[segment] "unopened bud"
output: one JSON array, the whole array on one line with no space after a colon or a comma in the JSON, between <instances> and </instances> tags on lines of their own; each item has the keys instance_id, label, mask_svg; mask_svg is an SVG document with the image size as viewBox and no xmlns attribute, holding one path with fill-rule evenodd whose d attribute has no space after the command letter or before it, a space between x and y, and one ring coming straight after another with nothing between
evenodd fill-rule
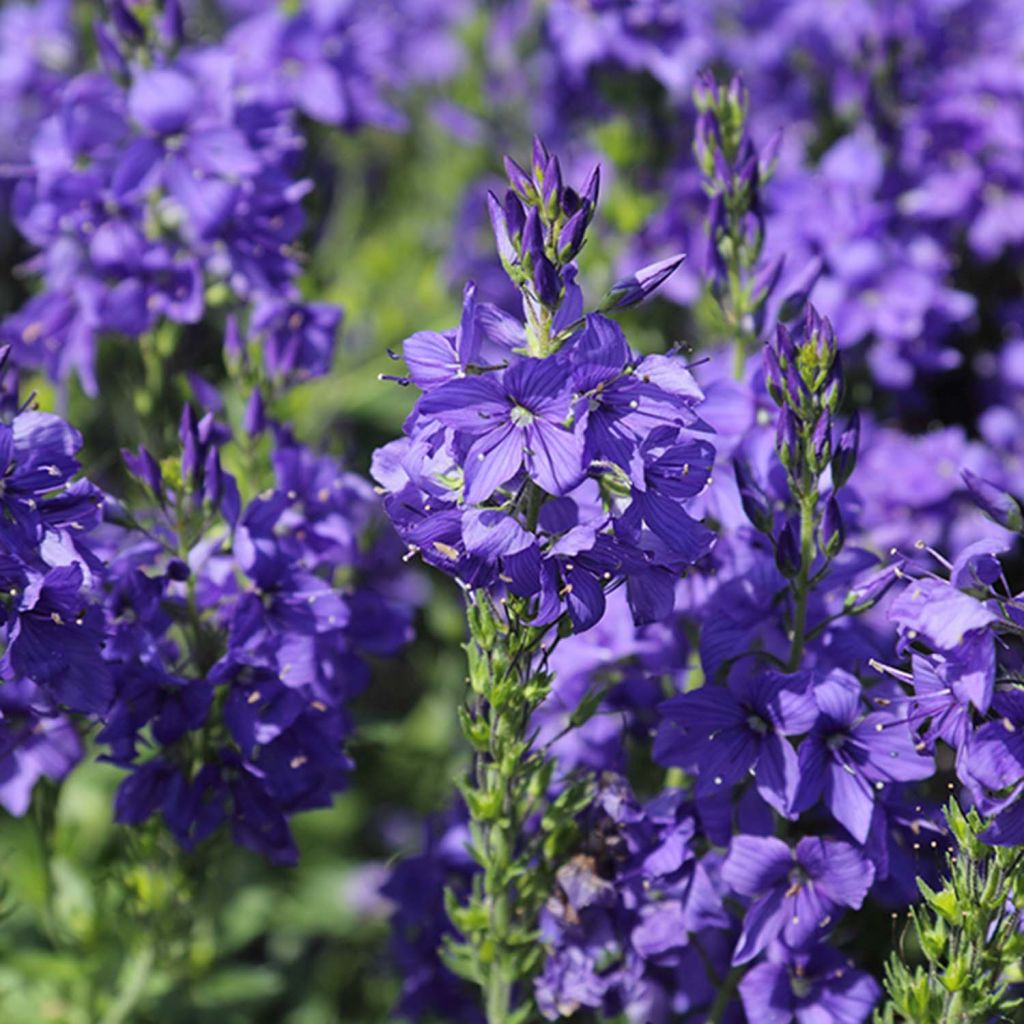
<instances>
[{"instance_id":1,"label":"unopened bud","mask_svg":"<svg viewBox=\"0 0 1024 1024\"><path fill-rule=\"evenodd\" d=\"M801 556L796 527L791 519L785 522L776 540L775 559L778 570L785 578L795 578L801 570Z\"/></svg>"}]
</instances>

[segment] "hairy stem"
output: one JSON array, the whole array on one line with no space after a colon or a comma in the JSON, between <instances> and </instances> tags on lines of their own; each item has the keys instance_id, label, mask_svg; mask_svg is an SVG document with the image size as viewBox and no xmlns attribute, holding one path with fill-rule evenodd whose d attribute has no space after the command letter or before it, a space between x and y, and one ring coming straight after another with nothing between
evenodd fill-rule
<instances>
[{"instance_id":1,"label":"hairy stem","mask_svg":"<svg viewBox=\"0 0 1024 1024\"><path fill-rule=\"evenodd\" d=\"M463 730L474 749L474 769L463 790L469 812L473 854L481 869L466 900L448 909L462 940L446 950L450 965L481 986L487 1024L525 1024L535 1018L532 1005L520 991L539 965L535 928L540 907L550 888L550 871L539 839L526 828L534 808L546 791L551 769L542 751L531 749L530 723L534 711L547 694L547 676L536 667L547 631L523 623L514 601L506 602L501 612L487 595L479 593L470 608L469 676L474 699L462 715Z\"/></svg>"}]
</instances>

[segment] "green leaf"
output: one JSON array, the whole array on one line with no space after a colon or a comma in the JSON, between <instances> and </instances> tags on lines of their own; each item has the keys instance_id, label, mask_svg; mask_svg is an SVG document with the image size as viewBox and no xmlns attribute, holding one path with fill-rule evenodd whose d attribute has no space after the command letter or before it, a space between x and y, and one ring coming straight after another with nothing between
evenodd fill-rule
<instances>
[{"instance_id":1,"label":"green leaf","mask_svg":"<svg viewBox=\"0 0 1024 1024\"><path fill-rule=\"evenodd\" d=\"M191 994L192 1001L196 1007L203 1009L232 1008L242 1005L255 1005L280 995L285 989L284 980L278 972L268 966L249 966L240 964L222 968L193 987Z\"/></svg>"}]
</instances>

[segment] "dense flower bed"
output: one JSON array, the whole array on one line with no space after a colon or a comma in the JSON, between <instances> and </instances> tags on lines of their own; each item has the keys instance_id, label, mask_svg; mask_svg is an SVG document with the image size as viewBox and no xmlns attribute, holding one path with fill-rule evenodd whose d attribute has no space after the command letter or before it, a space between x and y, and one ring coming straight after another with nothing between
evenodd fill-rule
<instances>
[{"instance_id":1,"label":"dense flower bed","mask_svg":"<svg viewBox=\"0 0 1024 1024\"><path fill-rule=\"evenodd\" d=\"M0 9L0 297L1 849L13 851L1 933L0 1010L9 1021L341 1020L690 1022L978 1022L1013 1019L1024 953L1024 623L1020 554L1024 393L1024 8L1009 0L791 2L322 0L18 0Z\"/></svg>"}]
</instances>

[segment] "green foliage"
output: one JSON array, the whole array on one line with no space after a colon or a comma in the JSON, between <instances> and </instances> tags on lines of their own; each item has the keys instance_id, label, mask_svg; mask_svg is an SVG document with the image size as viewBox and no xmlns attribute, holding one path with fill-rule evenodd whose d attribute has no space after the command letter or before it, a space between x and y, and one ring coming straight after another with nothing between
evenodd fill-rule
<instances>
[{"instance_id":1,"label":"green foliage","mask_svg":"<svg viewBox=\"0 0 1024 1024\"><path fill-rule=\"evenodd\" d=\"M1024 980L1024 933L1021 929L1024 900L1024 847L990 847L977 838L984 825L974 809L965 814L953 799L945 812L956 843L947 860L947 875L938 891L919 880L923 902L911 908L910 920L903 944L904 954L914 951L916 963L908 964L909 957L894 951L885 969L886 1004L875 1014L875 1024L984 1024L989 1021L1020 1021L1022 1000L1011 992L1009 987Z\"/></svg>"},{"instance_id":2,"label":"green foliage","mask_svg":"<svg viewBox=\"0 0 1024 1024\"><path fill-rule=\"evenodd\" d=\"M471 853L480 867L468 896L460 903L454 892L447 893L447 912L461 938L449 940L442 954L451 971L483 988L488 1024L524 1024L537 1018L526 985L542 964L543 949L536 932L536 918L553 885L554 871L577 839L574 819L591 797L587 779L570 780L553 801L547 800L554 764L530 734L530 717L549 692L550 677L542 667L557 638L549 629L529 626L522 617L523 610L514 598L497 607L486 592L478 591L467 608L471 637L465 648L468 656L470 699L459 715L463 732L474 752L473 770L459 786L470 813ZM539 828L527 823L539 817Z\"/></svg>"}]
</instances>

